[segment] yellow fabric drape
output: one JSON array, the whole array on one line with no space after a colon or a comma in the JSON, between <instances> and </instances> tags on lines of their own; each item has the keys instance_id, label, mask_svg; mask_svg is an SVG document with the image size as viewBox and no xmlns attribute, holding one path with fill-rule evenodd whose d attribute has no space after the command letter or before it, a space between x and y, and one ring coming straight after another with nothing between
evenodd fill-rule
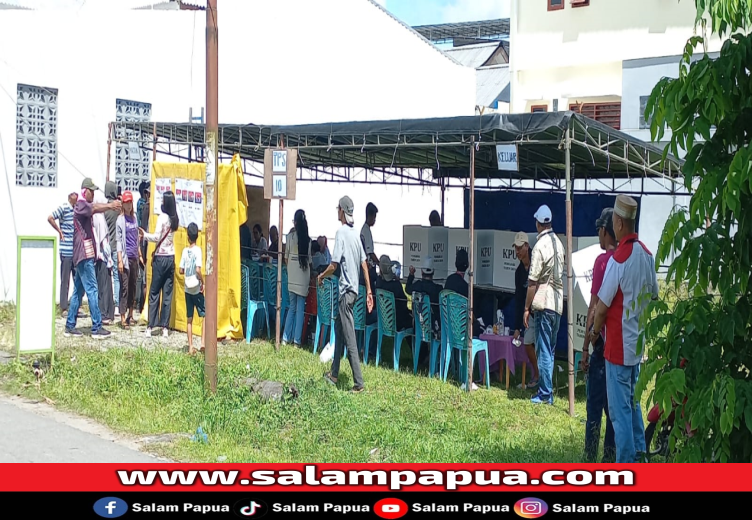
<instances>
[{"instance_id":1,"label":"yellow fabric drape","mask_svg":"<svg viewBox=\"0 0 752 520\"><path fill-rule=\"evenodd\" d=\"M216 184L218 202L218 253L215 258L218 288L218 323L217 338L242 339L241 307L240 252L239 228L247 219L247 197L240 158L236 154L230 164L220 164ZM151 213L149 226L151 234L155 232L157 216L154 212L156 179L170 179L173 192L175 188L175 178L205 182L206 167L204 163L170 163L154 162L152 166L151 185ZM179 264L183 249L188 246L187 230L181 226L175 233L174 239L175 253L175 274L170 329L187 332L184 276L179 273ZM204 274L206 269L206 214L204 213L203 229L199 233L197 244L203 252ZM157 245L150 242L147 254L147 296L151 285L152 268L151 255ZM203 320L194 315L193 335L202 335ZM148 320L148 298L141 319L142 324Z\"/></svg>"}]
</instances>

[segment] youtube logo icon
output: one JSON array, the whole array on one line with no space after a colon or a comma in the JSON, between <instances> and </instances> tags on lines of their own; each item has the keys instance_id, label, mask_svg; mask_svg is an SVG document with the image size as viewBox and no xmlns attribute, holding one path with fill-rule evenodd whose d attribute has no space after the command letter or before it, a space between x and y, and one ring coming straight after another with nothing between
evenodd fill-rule
<instances>
[{"instance_id":1,"label":"youtube logo icon","mask_svg":"<svg viewBox=\"0 0 752 520\"><path fill-rule=\"evenodd\" d=\"M400 518L406 515L408 511L408 506L404 501L393 498L388 498L378 501L374 506L373 512L381 518L391 520Z\"/></svg>"}]
</instances>

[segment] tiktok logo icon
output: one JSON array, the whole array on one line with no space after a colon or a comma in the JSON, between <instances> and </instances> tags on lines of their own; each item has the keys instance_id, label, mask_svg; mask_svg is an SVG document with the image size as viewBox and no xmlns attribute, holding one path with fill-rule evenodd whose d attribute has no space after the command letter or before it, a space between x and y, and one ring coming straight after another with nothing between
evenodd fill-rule
<instances>
[{"instance_id":1,"label":"tiktok logo icon","mask_svg":"<svg viewBox=\"0 0 752 520\"><path fill-rule=\"evenodd\" d=\"M265 515L268 510L266 504L258 500L243 500L235 504L235 511L237 515L246 518L250 517L259 518Z\"/></svg>"}]
</instances>

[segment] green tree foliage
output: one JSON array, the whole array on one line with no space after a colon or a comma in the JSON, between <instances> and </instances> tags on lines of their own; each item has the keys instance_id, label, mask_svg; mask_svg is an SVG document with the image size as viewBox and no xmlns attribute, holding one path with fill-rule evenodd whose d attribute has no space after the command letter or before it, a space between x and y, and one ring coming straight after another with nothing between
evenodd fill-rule
<instances>
[{"instance_id":1,"label":"green tree foliage","mask_svg":"<svg viewBox=\"0 0 752 520\"><path fill-rule=\"evenodd\" d=\"M661 264L675 252L676 256L669 269L667 282L686 295L674 301L655 301L643 318L645 325L642 341L651 348L637 392L642 393L655 376L655 386L649 399L669 411L673 403L680 403L671 439L676 461L752 462L752 301L750 244L752 240L752 82L752 37L747 29L752 21L752 0L695 0L698 12L697 24L703 34L690 39L684 50L678 79L662 79L655 88L646 107L646 118L652 117L651 130L654 141L662 138L666 129L671 130L669 152L687 151L683 181L692 194L689 209L675 209L667 221L657 253L657 263ZM725 39L719 58L713 60L702 50L694 57L694 49L702 49L707 32ZM679 368L682 360L688 361L684 369Z\"/></svg>"}]
</instances>

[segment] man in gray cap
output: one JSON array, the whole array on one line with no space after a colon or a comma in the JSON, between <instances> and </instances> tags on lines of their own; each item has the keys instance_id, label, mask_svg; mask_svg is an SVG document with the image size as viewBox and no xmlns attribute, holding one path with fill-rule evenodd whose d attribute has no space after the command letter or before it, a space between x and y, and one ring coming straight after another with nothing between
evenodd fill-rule
<instances>
[{"instance_id":1,"label":"man in gray cap","mask_svg":"<svg viewBox=\"0 0 752 520\"><path fill-rule=\"evenodd\" d=\"M331 370L324 375L325 380L333 385L337 385L341 359L346 345L353 376L352 392L357 393L364 391L364 383L361 371L355 329L353 307L358 296L359 284L359 266L363 272L367 294L367 308L370 313L374 309L374 304L365 252L359 234L354 228L354 204L350 197L346 196L341 198L337 207L338 218L342 225L336 233L331 265L318 277L318 283L322 284L324 279L333 275L339 266L341 272L339 279L339 313L336 320L335 349Z\"/></svg>"},{"instance_id":2,"label":"man in gray cap","mask_svg":"<svg viewBox=\"0 0 752 520\"><path fill-rule=\"evenodd\" d=\"M89 177L82 182L82 192L77 201L74 212L73 262L75 269L75 285L70 304L65 330L65 336L82 336L81 332L76 329L78 311L85 293L87 297L92 321L91 333L93 338L98 339L110 337L110 332L102 327L102 319L99 307L98 287L95 269L95 264L98 254L92 223L93 216L111 210L120 211L122 202L116 200L107 204L93 204L94 192L99 189Z\"/></svg>"},{"instance_id":3,"label":"man in gray cap","mask_svg":"<svg viewBox=\"0 0 752 520\"><path fill-rule=\"evenodd\" d=\"M585 338L582 354L581 367L583 371L588 374L586 393L587 393L587 417L585 437L585 457L588 463L595 463L599 445L602 417L605 412L607 422L604 443L604 452L602 462L614 462L616 457L616 451L613 425L609 417L604 352L604 341L605 333L601 335L593 345L593 353L589 356L590 337L588 333ZM602 284L608 262L613 256L617 246L616 236L613 227L613 208L605 208L595 224L598 232L600 246L605 252L596 259L592 274L591 299L588 312L586 330L591 331L593 325L596 309L599 302L598 293Z\"/></svg>"},{"instance_id":4,"label":"man in gray cap","mask_svg":"<svg viewBox=\"0 0 752 520\"><path fill-rule=\"evenodd\" d=\"M604 351L609 414L614 427L617 463L637 463L646 450L643 419L639 401L635 402L635 386L639 376L643 353L638 342L642 330L640 319L650 300L658 298L658 286L654 258L636 234L637 202L629 196L619 195L616 200L613 215L613 226L618 245L607 266L598 296L599 301L596 308L593 329L590 335L591 343L595 344L605 328L606 338Z\"/></svg>"}]
</instances>

